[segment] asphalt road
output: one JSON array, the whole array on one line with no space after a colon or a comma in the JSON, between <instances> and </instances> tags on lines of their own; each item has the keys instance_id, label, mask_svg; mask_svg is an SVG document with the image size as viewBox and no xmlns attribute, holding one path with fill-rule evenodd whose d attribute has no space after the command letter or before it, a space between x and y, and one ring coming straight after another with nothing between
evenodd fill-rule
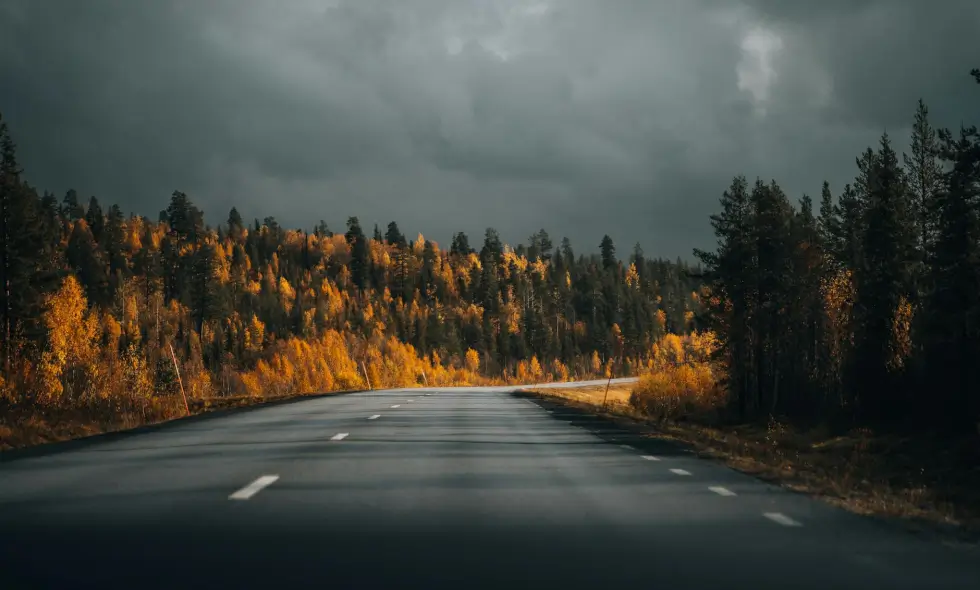
<instances>
[{"instance_id":1,"label":"asphalt road","mask_svg":"<svg viewBox=\"0 0 980 590\"><path fill-rule=\"evenodd\" d=\"M0 589L43 588L278 588L554 588L759 589L980 588L980 558L975 552L947 547L754 480L664 442L643 443L583 415L512 394L505 388L374 391L316 399L172 425L153 431L43 455L0 462Z\"/></svg>"}]
</instances>

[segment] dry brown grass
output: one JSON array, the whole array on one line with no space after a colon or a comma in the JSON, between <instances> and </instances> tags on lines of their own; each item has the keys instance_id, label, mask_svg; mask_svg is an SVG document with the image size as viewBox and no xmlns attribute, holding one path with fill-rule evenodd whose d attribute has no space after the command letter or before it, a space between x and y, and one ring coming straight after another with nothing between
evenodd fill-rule
<instances>
[{"instance_id":1,"label":"dry brown grass","mask_svg":"<svg viewBox=\"0 0 980 590\"><path fill-rule=\"evenodd\" d=\"M126 430L142 426L166 422L187 416L182 399L178 396L155 397L147 407L131 408L122 408L103 405L65 409L49 408L42 412L22 408L0 410L0 451L70 440L101 434ZM189 400L190 416L216 411L254 406L272 402L286 401L318 394L301 393L275 396L228 396Z\"/></svg>"},{"instance_id":2,"label":"dry brown grass","mask_svg":"<svg viewBox=\"0 0 980 590\"><path fill-rule=\"evenodd\" d=\"M525 390L547 395L553 395L591 405L598 406L602 404L606 390L606 385L598 386L558 388L544 388L536 389L532 388ZM623 410L629 407L629 401L633 386L627 385L610 385L608 392L607 406Z\"/></svg>"},{"instance_id":3,"label":"dry brown grass","mask_svg":"<svg viewBox=\"0 0 980 590\"><path fill-rule=\"evenodd\" d=\"M884 435L863 428L836 434L824 428L801 430L776 422L760 425L721 426L698 422L695 415L683 422L655 420L626 404L609 405L604 411L601 407L601 395L569 388L533 390L537 394L559 399L564 403L608 417L623 427L653 438L669 438L689 444L702 456L721 460L733 468L796 491L807 493L856 513L899 519L915 530L941 533L948 538L975 541L980 539L980 436L961 438ZM619 390L616 398L629 397L625 390Z\"/></svg>"}]
</instances>

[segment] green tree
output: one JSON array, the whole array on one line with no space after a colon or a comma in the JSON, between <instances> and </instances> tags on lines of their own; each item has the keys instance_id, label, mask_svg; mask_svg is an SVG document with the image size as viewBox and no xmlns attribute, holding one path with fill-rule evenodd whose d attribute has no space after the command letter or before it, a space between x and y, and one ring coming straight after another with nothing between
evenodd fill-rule
<instances>
[{"instance_id":1,"label":"green tree","mask_svg":"<svg viewBox=\"0 0 980 590\"><path fill-rule=\"evenodd\" d=\"M202 334L204 324L209 321L219 319L227 315L226 304L226 296L220 279L221 267L221 262L214 244L208 239L194 253L191 265L190 303L189 307L194 321L194 327L198 334Z\"/></svg>"},{"instance_id":2,"label":"green tree","mask_svg":"<svg viewBox=\"0 0 980 590\"><path fill-rule=\"evenodd\" d=\"M346 240L351 247L351 260L350 265L351 279L356 286L361 289L365 289L368 287L367 282L369 271L369 252L367 240L360 225L357 217L350 217L347 222L347 231L345 235Z\"/></svg>"},{"instance_id":3,"label":"green tree","mask_svg":"<svg viewBox=\"0 0 980 590\"><path fill-rule=\"evenodd\" d=\"M918 105L912 130L911 145L911 155L903 154L906 175L917 225L917 246L922 256L920 262L924 263L925 252L935 238L936 229L929 212L936 209L933 203L942 187L943 174L939 158L939 146L937 133L930 125L928 117L928 108L920 98Z\"/></svg>"},{"instance_id":4,"label":"green tree","mask_svg":"<svg viewBox=\"0 0 980 590\"><path fill-rule=\"evenodd\" d=\"M71 221L76 221L85 217L85 209L79 204L77 193L74 189L69 189L63 199L62 203L61 214L64 219Z\"/></svg>"},{"instance_id":5,"label":"green tree","mask_svg":"<svg viewBox=\"0 0 980 590\"><path fill-rule=\"evenodd\" d=\"M229 236L233 241L238 242L243 238L245 229L242 217L236 208L232 207L229 212L227 223Z\"/></svg>"},{"instance_id":6,"label":"green tree","mask_svg":"<svg viewBox=\"0 0 980 590\"><path fill-rule=\"evenodd\" d=\"M497 265L501 262L503 254L503 245L496 229L492 228L487 228L485 234L484 243L480 252L480 258L484 265Z\"/></svg>"},{"instance_id":7,"label":"green tree","mask_svg":"<svg viewBox=\"0 0 980 590\"><path fill-rule=\"evenodd\" d=\"M0 352L5 373L9 369L12 353L17 349L19 338L27 332L33 332L39 316L40 296L36 279L39 264L38 255L43 249L41 229L36 196L20 179L22 171L17 160L16 148L5 121L0 115Z\"/></svg>"},{"instance_id":8,"label":"green tree","mask_svg":"<svg viewBox=\"0 0 980 590\"><path fill-rule=\"evenodd\" d=\"M115 275L119 273L124 277L129 275L129 263L126 251L126 234L125 221L120 207L114 204L110 208L106 218L104 233L104 249L108 259L110 274Z\"/></svg>"},{"instance_id":9,"label":"green tree","mask_svg":"<svg viewBox=\"0 0 980 590\"><path fill-rule=\"evenodd\" d=\"M85 220L96 242L101 245L104 239L104 232L106 220L104 212L97 198L92 195L85 216Z\"/></svg>"},{"instance_id":10,"label":"green tree","mask_svg":"<svg viewBox=\"0 0 980 590\"><path fill-rule=\"evenodd\" d=\"M977 298L980 281L980 138L975 127L961 128L958 139L946 130L941 135L943 157L949 165L943 189L939 190L931 202L931 216L936 222L935 240L930 243L928 254L929 285L933 286L926 299L926 324L927 328L926 365L928 372L927 387L941 398L941 404L930 399L942 418L961 428L973 428L980 417L980 398L976 385L980 376L977 360L980 356L980 303Z\"/></svg>"},{"instance_id":11,"label":"green tree","mask_svg":"<svg viewBox=\"0 0 980 590\"><path fill-rule=\"evenodd\" d=\"M615 254L617 253L612 239L608 235L604 235L600 244L601 259L603 268L607 270L615 268L617 263Z\"/></svg>"},{"instance_id":12,"label":"green tree","mask_svg":"<svg viewBox=\"0 0 980 590\"><path fill-rule=\"evenodd\" d=\"M184 192L174 191L171 197L171 201L165 213L167 222L171 230L175 235L180 243L196 243L204 230L203 214L192 202Z\"/></svg>"},{"instance_id":13,"label":"green tree","mask_svg":"<svg viewBox=\"0 0 980 590\"><path fill-rule=\"evenodd\" d=\"M866 419L881 417L884 411L896 407L887 405L883 392L898 390L897 372L893 362L895 355L894 327L895 315L901 302L910 298L913 291L913 274L917 257L915 247L916 225L905 177L886 133L881 140L879 150L863 173L866 204L862 245L862 263L855 272L857 293L855 315L857 329L853 381L862 397L861 412Z\"/></svg>"},{"instance_id":14,"label":"green tree","mask_svg":"<svg viewBox=\"0 0 980 590\"><path fill-rule=\"evenodd\" d=\"M85 220L79 220L75 224L67 246L67 261L85 289L88 301L92 304L104 307L110 303L110 293L107 272L107 265L104 260L102 251L98 246Z\"/></svg>"},{"instance_id":15,"label":"green tree","mask_svg":"<svg viewBox=\"0 0 980 590\"><path fill-rule=\"evenodd\" d=\"M396 222L391 220L388 225L385 235L385 239L388 244L399 247L405 247L407 243L405 237L401 232Z\"/></svg>"},{"instance_id":16,"label":"green tree","mask_svg":"<svg viewBox=\"0 0 980 590\"><path fill-rule=\"evenodd\" d=\"M782 402L781 395L785 389L787 373L784 369L787 363L785 339L792 326L785 312L790 297L789 293L793 275L792 263L793 243L791 229L793 210L785 194L775 181L767 185L758 180L750 196L754 214L753 225L756 262L757 312L754 317L756 374L758 387L758 401L762 410L767 413L776 412Z\"/></svg>"}]
</instances>

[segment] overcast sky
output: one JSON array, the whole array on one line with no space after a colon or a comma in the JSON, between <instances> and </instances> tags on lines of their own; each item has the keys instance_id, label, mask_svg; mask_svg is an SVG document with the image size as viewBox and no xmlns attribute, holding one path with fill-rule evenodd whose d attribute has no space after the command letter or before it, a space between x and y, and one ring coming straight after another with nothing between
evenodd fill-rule
<instances>
[{"instance_id":1,"label":"overcast sky","mask_svg":"<svg viewBox=\"0 0 980 590\"><path fill-rule=\"evenodd\" d=\"M690 258L690 249L714 244L707 218L733 174L776 178L796 200L804 191L816 196L825 177L837 192L854 174L854 157L886 129L903 150L917 98L925 98L938 124L980 123L980 89L967 74L980 64L980 1L964 0L7 0L0 1L0 109L12 130L29 182L62 196L68 188L155 218L175 188L188 193L212 222L224 221L232 204L248 219L273 215L284 225L310 227L321 218L337 231L355 214L368 229L395 219L407 234L421 233L447 245L453 231L465 230L477 246L487 225L515 244L542 226L557 240L567 234L580 251L595 251L603 234L610 233L624 256L638 240L649 255Z\"/></svg>"}]
</instances>

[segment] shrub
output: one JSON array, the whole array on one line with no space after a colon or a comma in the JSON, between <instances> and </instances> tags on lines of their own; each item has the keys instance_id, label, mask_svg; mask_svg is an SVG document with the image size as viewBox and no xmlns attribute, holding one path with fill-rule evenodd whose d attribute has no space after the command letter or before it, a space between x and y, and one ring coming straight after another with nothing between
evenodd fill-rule
<instances>
[{"instance_id":1,"label":"shrub","mask_svg":"<svg viewBox=\"0 0 980 590\"><path fill-rule=\"evenodd\" d=\"M697 413L712 412L725 404L725 396L708 358L716 343L711 333L695 334L685 337L667 335L654 345L649 366L650 372L641 376L630 397L630 404L635 410L660 420L675 420Z\"/></svg>"}]
</instances>

